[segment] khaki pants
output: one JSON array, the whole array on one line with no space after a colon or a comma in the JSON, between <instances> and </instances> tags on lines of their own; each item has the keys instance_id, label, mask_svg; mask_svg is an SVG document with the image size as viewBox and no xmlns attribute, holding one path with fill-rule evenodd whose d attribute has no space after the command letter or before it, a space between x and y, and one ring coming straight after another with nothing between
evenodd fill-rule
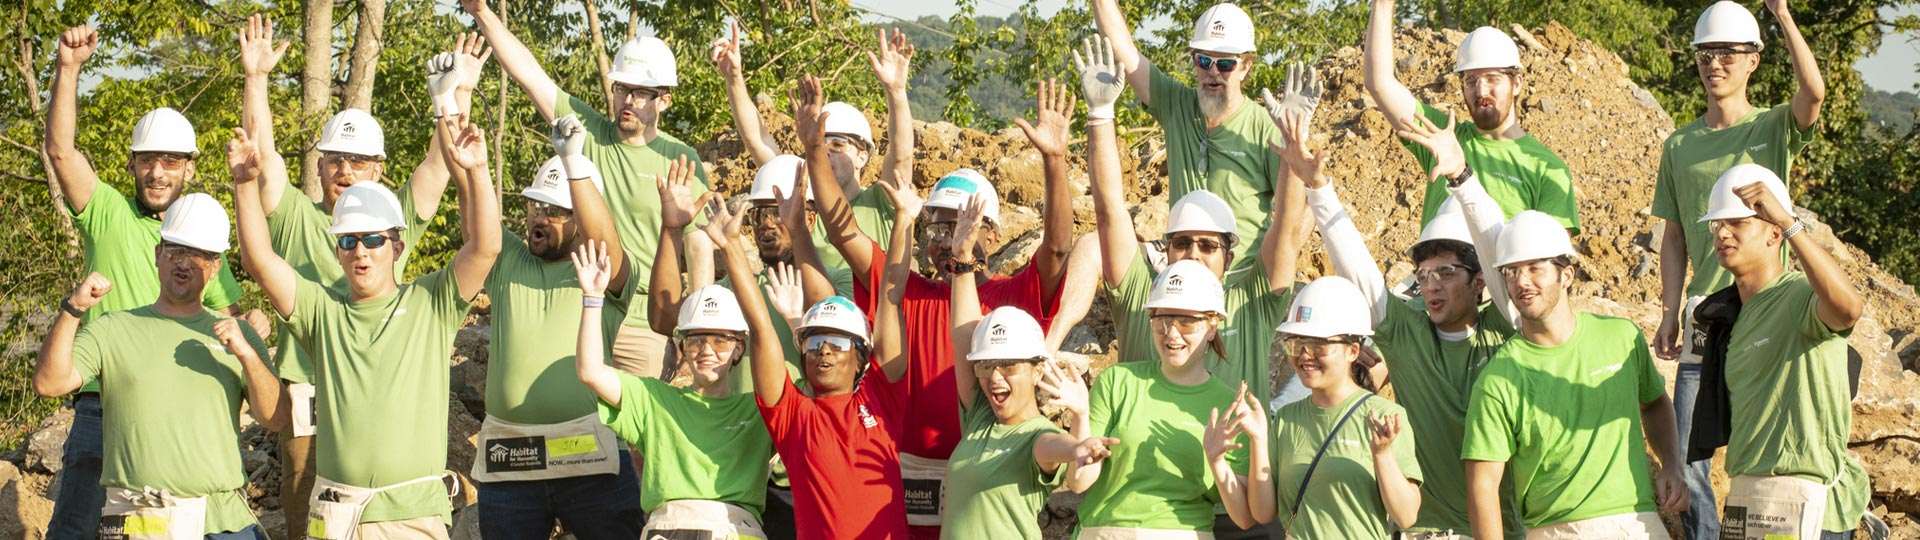
<instances>
[{"instance_id":1,"label":"khaki pants","mask_svg":"<svg viewBox=\"0 0 1920 540\"><path fill-rule=\"evenodd\" d=\"M612 348L612 367L642 377L671 380L669 360L670 342L668 337L655 333L646 327L622 325L614 340Z\"/></svg>"},{"instance_id":2,"label":"khaki pants","mask_svg":"<svg viewBox=\"0 0 1920 540\"><path fill-rule=\"evenodd\" d=\"M447 524L439 516L428 516L414 519L360 524L355 528L355 539L360 540L418 540L422 539L443 540L450 540Z\"/></svg>"},{"instance_id":3,"label":"khaki pants","mask_svg":"<svg viewBox=\"0 0 1920 540\"><path fill-rule=\"evenodd\" d=\"M280 444L282 468L280 482L280 497L282 512L285 517L286 538L302 538L306 535L310 493L315 476L313 448L314 437L293 437L290 430L283 430L277 434Z\"/></svg>"},{"instance_id":4,"label":"khaki pants","mask_svg":"<svg viewBox=\"0 0 1920 540\"><path fill-rule=\"evenodd\" d=\"M1526 540L1670 540L1665 528L1657 513L1642 512L1629 514L1618 514L1556 524L1529 530L1526 536Z\"/></svg>"}]
</instances>

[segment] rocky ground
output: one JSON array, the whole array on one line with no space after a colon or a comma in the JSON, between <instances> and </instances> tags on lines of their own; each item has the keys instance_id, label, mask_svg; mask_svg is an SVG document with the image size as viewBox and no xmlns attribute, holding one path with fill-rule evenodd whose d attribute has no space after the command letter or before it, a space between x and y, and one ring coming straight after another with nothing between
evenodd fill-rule
<instances>
[{"instance_id":1,"label":"rocky ground","mask_svg":"<svg viewBox=\"0 0 1920 540\"><path fill-rule=\"evenodd\" d=\"M1573 169L1584 231L1576 240L1584 272L1575 294L1580 309L1631 318L1650 336L1658 323L1658 221L1649 214L1659 145L1673 127L1669 115L1627 76L1626 66L1616 55L1577 37L1560 25L1510 30L1522 44L1527 86L1521 97L1523 126L1557 152ZM1874 265L1866 254L1835 239L1827 227L1817 224L1812 232L1839 258L1869 300L1868 314L1850 337L1865 362L1849 445L1873 478L1873 510L1894 525L1896 538L1920 539L1920 399L1913 393L1920 377L1920 294ZM1373 111L1361 83L1359 48L1346 48L1318 63L1328 89L1315 122L1316 144L1332 154L1331 169L1344 200L1391 281L1408 276L1413 266L1399 249L1417 236L1418 200L1424 185L1414 160L1400 148L1385 117ZM1006 243L991 262L1003 271L1023 262L1035 247L1043 182L1038 155L1014 128L992 134L941 123L916 123L917 154L914 183L923 189L952 168L973 166L993 178L1002 193ZM40 538L48 518L69 412L48 419L20 452L0 462L0 537ZM466 472L474 454L472 439L483 413L486 321L483 308L457 339L451 400L448 469ZM1459 81L1448 74L1459 33L1404 29L1397 38L1400 77L1426 102L1459 110ZM1151 130L1134 134L1122 160L1133 173L1127 184L1139 232L1151 238L1165 228L1164 145ZM270 436L250 427L242 450L250 476L249 492L270 529L281 523L277 487L280 468ZM736 139L729 135L699 145L720 190L742 194L754 170ZM1086 357L1096 369L1107 364L1113 333L1102 297L1062 348ZM1083 158L1075 156L1071 177L1080 232L1091 231L1093 223ZM1071 528L1076 498L1062 495L1044 514L1051 538ZM786 147L794 148L789 120L774 112L768 120ZM1302 280L1326 270L1325 252L1313 246ZM457 512L456 537L474 537L472 512ZM1725 476L1716 470L1715 486L1725 494ZM1673 363L1659 363L1671 379Z\"/></svg>"}]
</instances>

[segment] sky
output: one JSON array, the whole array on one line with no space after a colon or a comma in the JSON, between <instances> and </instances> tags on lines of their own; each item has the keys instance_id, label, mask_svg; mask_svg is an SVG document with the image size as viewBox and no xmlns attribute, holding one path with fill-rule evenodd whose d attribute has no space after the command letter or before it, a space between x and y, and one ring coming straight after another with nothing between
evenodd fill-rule
<instances>
[{"instance_id":1,"label":"sky","mask_svg":"<svg viewBox=\"0 0 1920 540\"><path fill-rule=\"evenodd\" d=\"M1920 61L1920 42L1898 37L1884 40L1878 51L1857 63L1854 67L1860 71L1869 87L1891 92L1904 91L1920 91L1920 71L1915 70ZM929 15L945 18L958 10L954 2L946 0L917 0L909 2L886 0L852 0L853 4L869 11L910 20ZM975 0L976 12L982 15L1005 15L1012 12L1024 0ZM1049 15L1060 8L1067 0L1039 0L1041 15ZM1905 10L1886 10L1882 15L1889 18L1905 14L1920 14L1920 8L1909 8ZM885 17L872 17L877 20L886 20ZM1149 21L1155 23L1165 24L1165 21Z\"/></svg>"}]
</instances>

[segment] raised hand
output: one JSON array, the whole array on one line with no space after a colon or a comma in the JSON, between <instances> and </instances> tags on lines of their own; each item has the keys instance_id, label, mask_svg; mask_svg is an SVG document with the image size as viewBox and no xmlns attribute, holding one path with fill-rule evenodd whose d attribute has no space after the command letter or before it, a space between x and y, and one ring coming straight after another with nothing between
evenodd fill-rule
<instances>
[{"instance_id":1,"label":"raised hand","mask_svg":"<svg viewBox=\"0 0 1920 540\"><path fill-rule=\"evenodd\" d=\"M1111 45L1104 36L1095 35L1084 40L1082 51L1073 51L1073 60L1081 78L1081 88L1088 106L1088 119L1113 119L1115 112L1115 106L1124 89L1124 82L1121 78Z\"/></svg>"},{"instance_id":2,"label":"raised hand","mask_svg":"<svg viewBox=\"0 0 1920 540\"><path fill-rule=\"evenodd\" d=\"M740 228L745 212L745 200L730 207L727 202L716 196L703 198L706 202L707 222L702 230L713 241L715 246L725 246L730 245L738 238Z\"/></svg>"},{"instance_id":3,"label":"raised hand","mask_svg":"<svg viewBox=\"0 0 1920 540\"><path fill-rule=\"evenodd\" d=\"M883 178L872 185L879 187L892 203L895 210L895 219L910 221L917 219L924 206L924 199L918 194L917 190L911 187L899 187Z\"/></svg>"},{"instance_id":4,"label":"raised hand","mask_svg":"<svg viewBox=\"0 0 1920 540\"><path fill-rule=\"evenodd\" d=\"M1391 445L1402 429L1400 416L1395 414L1376 414L1367 416L1367 422L1372 452L1376 455L1391 453Z\"/></svg>"},{"instance_id":5,"label":"raised hand","mask_svg":"<svg viewBox=\"0 0 1920 540\"><path fill-rule=\"evenodd\" d=\"M1266 103L1269 115L1273 117L1277 123L1280 110L1293 110L1300 111L1310 119L1317 109L1323 90L1316 68L1297 62L1288 66L1288 74L1283 93L1278 100L1273 99L1271 91L1263 89L1263 98Z\"/></svg>"},{"instance_id":6,"label":"raised hand","mask_svg":"<svg viewBox=\"0 0 1920 540\"><path fill-rule=\"evenodd\" d=\"M916 49L900 30L894 29L890 40L885 29L879 30L878 51L870 51L866 53L875 76L886 90L904 92L910 78L910 65Z\"/></svg>"},{"instance_id":7,"label":"raised hand","mask_svg":"<svg viewBox=\"0 0 1920 540\"><path fill-rule=\"evenodd\" d=\"M249 182L259 179L261 173L257 145L244 128L235 127L233 137L227 144L227 160L231 179L237 184Z\"/></svg>"},{"instance_id":8,"label":"raised hand","mask_svg":"<svg viewBox=\"0 0 1920 540\"><path fill-rule=\"evenodd\" d=\"M476 32L467 32L457 38L454 50L455 69L462 77L458 82L457 89L470 90L476 87L483 73L483 69L493 51L482 35Z\"/></svg>"},{"instance_id":9,"label":"raised hand","mask_svg":"<svg viewBox=\"0 0 1920 540\"><path fill-rule=\"evenodd\" d=\"M489 10L486 0L458 0L461 6L469 15L477 18L480 14Z\"/></svg>"},{"instance_id":10,"label":"raised hand","mask_svg":"<svg viewBox=\"0 0 1920 540\"><path fill-rule=\"evenodd\" d=\"M665 181L656 183L661 204L661 217L663 229L670 233L676 233L692 222L694 211L710 199L717 196L714 192L709 192L696 201L691 194L691 184L694 178L693 169L695 165L684 156L680 156L670 163L669 170Z\"/></svg>"},{"instance_id":11,"label":"raised hand","mask_svg":"<svg viewBox=\"0 0 1920 540\"><path fill-rule=\"evenodd\" d=\"M1047 156L1064 156L1067 150L1068 128L1074 109L1075 99L1065 86L1051 79L1041 81L1037 93L1037 126L1028 123L1025 119L1017 118L1014 121L1038 151Z\"/></svg>"},{"instance_id":12,"label":"raised hand","mask_svg":"<svg viewBox=\"0 0 1920 540\"><path fill-rule=\"evenodd\" d=\"M249 326L254 330L255 334L264 340L270 335L271 329L271 319L260 309L255 308L247 311L237 318Z\"/></svg>"},{"instance_id":13,"label":"raised hand","mask_svg":"<svg viewBox=\"0 0 1920 540\"><path fill-rule=\"evenodd\" d=\"M455 96L455 88L463 76L456 70L455 53L443 52L429 58L426 65L426 77L436 117L443 117L460 113Z\"/></svg>"},{"instance_id":14,"label":"raised hand","mask_svg":"<svg viewBox=\"0 0 1920 540\"><path fill-rule=\"evenodd\" d=\"M1736 187L1734 192L1742 201L1745 206L1754 211L1759 218L1783 229L1791 226L1795 219L1792 208L1783 208L1761 182L1754 182L1744 186Z\"/></svg>"},{"instance_id":15,"label":"raised hand","mask_svg":"<svg viewBox=\"0 0 1920 540\"><path fill-rule=\"evenodd\" d=\"M768 300L777 314L789 321L798 321L804 313L804 292L798 270L791 264L780 262L768 271Z\"/></svg>"},{"instance_id":16,"label":"raised hand","mask_svg":"<svg viewBox=\"0 0 1920 540\"><path fill-rule=\"evenodd\" d=\"M1082 379L1070 375L1052 361L1042 362L1040 377L1036 382L1036 387L1052 396L1051 403L1057 404L1082 418L1086 418L1090 407L1089 391L1086 384Z\"/></svg>"},{"instance_id":17,"label":"raised hand","mask_svg":"<svg viewBox=\"0 0 1920 540\"><path fill-rule=\"evenodd\" d=\"M1432 178L1446 177L1451 178L1460 174L1466 167L1463 150L1454 135L1454 128L1458 122L1450 111L1447 126L1437 126L1423 115L1415 115L1405 128L1396 132L1399 137L1424 146L1432 155L1435 163L1432 169Z\"/></svg>"},{"instance_id":18,"label":"raised hand","mask_svg":"<svg viewBox=\"0 0 1920 540\"><path fill-rule=\"evenodd\" d=\"M284 54L290 44L289 42L274 43L274 25L264 14L250 15L246 28L239 35L239 43L243 73L249 76L267 75L272 71Z\"/></svg>"},{"instance_id":19,"label":"raised hand","mask_svg":"<svg viewBox=\"0 0 1920 540\"><path fill-rule=\"evenodd\" d=\"M824 96L819 80L812 75L804 75L789 95L793 108L796 136L809 148L825 144L825 136L823 119Z\"/></svg>"},{"instance_id":20,"label":"raised hand","mask_svg":"<svg viewBox=\"0 0 1920 540\"><path fill-rule=\"evenodd\" d=\"M257 357L257 353L246 338L244 333L241 329L242 321L232 318L225 318L215 322L213 329L215 336L229 354L240 358Z\"/></svg>"},{"instance_id":21,"label":"raised hand","mask_svg":"<svg viewBox=\"0 0 1920 540\"><path fill-rule=\"evenodd\" d=\"M447 162L467 170L477 169L487 165L486 143L483 131L476 125L468 122L464 116L454 115L441 117L437 123L441 140L441 149Z\"/></svg>"},{"instance_id":22,"label":"raised hand","mask_svg":"<svg viewBox=\"0 0 1920 540\"><path fill-rule=\"evenodd\" d=\"M796 163L793 190L789 193L776 186L772 189L778 204L778 217L782 225L790 235L808 228L806 208L808 207L807 195L809 188L805 162Z\"/></svg>"},{"instance_id":23,"label":"raised hand","mask_svg":"<svg viewBox=\"0 0 1920 540\"><path fill-rule=\"evenodd\" d=\"M96 272L92 272L85 278L81 282L69 296L66 302L73 308L83 312L98 304L112 288L112 284L103 274Z\"/></svg>"},{"instance_id":24,"label":"raised hand","mask_svg":"<svg viewBox=\"0 0 1920 540\"><path fill-rule=\"evenodd\" d=\"M1241 406L1237 400L1224 415L1217 408L1210 411L1203 437L1203 445L1208 465L1215 467L1225 464L1227 454L1243 447L1237 440L1245 432L1237 420Z\"/></svg>"},{"instance_id":25,"label":"raised hand","mask_svg":"<svg viewBox=\"0 0 1920 540\"><path fill-rule=\"evenodd\" d=\"M587 140L587 135L584 125L578 116L571 114L554 119L550 129L550 141L555 155L560 157L562 166L569 179L585 178L590 176L595 169L591 162L583 153Z\"/></svg>"},{"instance_id":26,"label":"raised hand","mask_svg":"<svg viewBox=\"0 0 1920 540\"><path fill-rule=\"evenodd\" d=\"M1095 436L1084 439L1075 447L1074 455L1076 467L1081 467L1099 463L1111 456L1110 446L1119 444L1120 440L1116 438Z\"/></svg>"},{"instance_id":27,"label":"raised hand","mask_svg":"<svg viewBox=\"0 0 1920 540\"><path fill-rule=\"evenodd\" d=\"M96 31L91 27L83 25L69 28L60 35L57 60L59 66L76 67L85 63L93 54L96 50L98 45L98 36Z\"/></svg>"},{"instance_id":28,"label":"raised hand","mask_svg":"<svg viewBox=\"0 0 1920 540\"><path fill-rule=\"evenodd\" d=\"M1301 179L1304 185L1310 189L1317 189L1328 183L1321 174L1326 158L1325 153L1317 154L1312 150L1310 125L1311 121L1311 113L1295 109L1287 109L1278 114L1276 123L1283 136L1284 146L1269 147L1271 151L1277 154L1293 175Z\"/></svg>"},{"instance_id":29,"label":"raised hand","mask_svg":"<svg viewBox=\"0 0 1920 540\"><path fill-rule=\"evenodd\" d=\"M1266 440L1270 423L1262 405L1254 394L1249 391L1243 381L1235 407L1240 413L1234 418L1241 430L1252 439Z\"/></svg>"},{"instance_id":30,"label":"raised hand","mask_svg":"<svg viewBox=\"0 0 1920 540\"><path fill-rule=\"evenodd\" d=\"M983 220L983 212L986 202L983 195L975 194L962 205L952 233L949 239L949 246L955 259L973 257L980 224Z\"/></svg>"},{"instance_id":31,"label":"raised hand","mask_svg":"<svg viewBox=\"0 0 1920 540\"><path fill-rule=\"evenodd\" d=\"M729 25L728 36L715 41L712 45L710 51L710 59L715 65L716 69L725 80L731 81L742 77L741 64L741 46L738 21Z\"/></svg>"},{"instance_id":32,"label":"raised hand","mask_svg":"<svg viewBox=\"0 0 1920 540\"><path fill-rule=\"evenodd\" d=\"M583 296L588 297L604 297L607 288L612 276L611 256L607 245L604 241L590 240L582 243L571 255L572 260Z\"/></svg>"}]
</instances>

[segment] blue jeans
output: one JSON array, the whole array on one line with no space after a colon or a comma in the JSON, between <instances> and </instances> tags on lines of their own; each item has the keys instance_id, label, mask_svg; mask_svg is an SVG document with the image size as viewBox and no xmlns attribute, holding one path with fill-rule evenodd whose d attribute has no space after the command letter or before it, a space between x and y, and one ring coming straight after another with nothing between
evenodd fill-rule
<instances>
[{"instance_id":1,"label":"blue jeans","mask_svg":"<svg viewBox=\"0 0 1920 540\"><path fill-rule=\"evenodd\" d=\"M100 484L103 446L101 402L98 393L82 393L73 400L74 417L63 452L59 486L48 528L47 540L90 540L97 537L105 494Z\"/></svg>"},{"instance_id":2,"label":"blue jeans","mask_svg":"<svg viewBox=\"0 0 1920 540\"><path fill-rule=\"evenodd\" d=\"M1690 507L1681 514L1684 538L1691 540L1711 540L1720 538L1720 524L1710 479L1711 458L1686 463L1683 471L1690 497ZM1700 385L1702 366L1698 364L1680 364L1676 376L1673 399L1681 448L1683 453L1687 447L1695 404Z\"/></svg>"},{"instance_id":3,"label":"blue jeans","mask_svg":"<svg viewBox=\"0 0 1920 540\"><path fill-rule=\"evenodd\" d=\"M639 537L645 517L641 507L637 476L626 451L621 450L618 457L620 468L618 475L598 475L544 480L484 483L478 489L478 506L481 533L483 538L548 538L557 519L579 540L632 540Z\"/></svg>"},{"instance_id":4,"label":"blue jeans","mask_svg":"<svg viewBox=\"0 0 1920 540\"><path fill-rule=\"evenodd\" d=\"M255 524L237 531L220 533L210 533L205 536L205 540L270 540L259 525Z\"/></svg>"}]
</instances>

